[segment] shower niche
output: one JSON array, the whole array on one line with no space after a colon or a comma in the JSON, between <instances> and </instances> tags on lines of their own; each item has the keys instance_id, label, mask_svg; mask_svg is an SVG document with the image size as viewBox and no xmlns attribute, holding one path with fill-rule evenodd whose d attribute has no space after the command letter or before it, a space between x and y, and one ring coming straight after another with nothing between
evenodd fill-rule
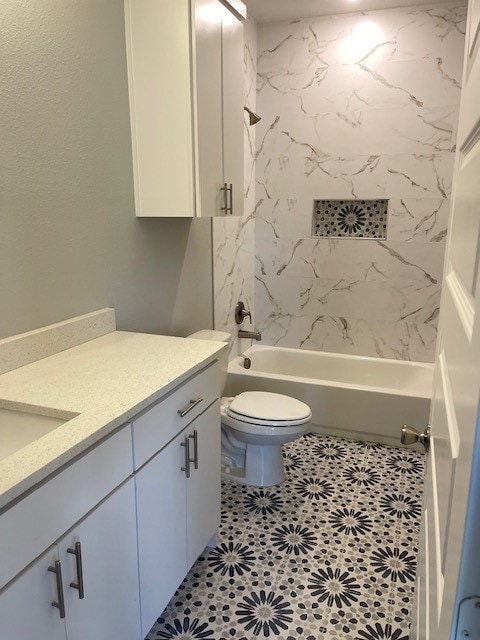
<instances>
[{"instance_id":1,"label":"shower niche","mask_svg":"<svg viewBox=\"0 0 480 640\"><path fill-rule=\"evenodd\" d=\"M344 199L340 200L324 199L326 200L314 200L312 231L312 237L347 238L386 240L387 236L388 212L388 199L362 200L355 199L349 200Z\"/></svg>"}]
</instances>

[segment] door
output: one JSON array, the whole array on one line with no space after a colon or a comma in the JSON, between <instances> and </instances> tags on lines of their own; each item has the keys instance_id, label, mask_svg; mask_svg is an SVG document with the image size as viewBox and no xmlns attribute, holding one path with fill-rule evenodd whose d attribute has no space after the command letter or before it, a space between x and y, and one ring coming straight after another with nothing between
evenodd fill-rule
<instances>
[{"instance_id":1,"label":"door","mask_svg":"<svg viewBox=\"0 0 480 640\"><path fill-rule=\"evenodd\" d=\"M38 559L32 566L11 583L2 594L0 600L0 638L7 640L30 640L34 638L41 640L66 640L65 619L61 619L59 609L52 606L52 602L59 602L58 592L61 583L57 584L55 573L49 571L49 567L55 567L55 562L59 560L58 548L55 546Z\"/></svg>"},{"instance_id":2,"label":"door","mask_svg":"<svg viewBox=\"0 0 480 640\"><path fill-rule=\"evenodd\" d=\"M135 478L136 485L141 611L143 637L147 634L154 622L162 612L187 572L186 551L186 502L185 473L182 467L186 468L185 453L186 430L184 430L175 439L140 470Z\"/></svg>"},{"instance_id":3,"label":"door","mask_svg":"<svg viewBox=\"0 0 480 640\"><path fill-rule=\"evenodd\" d=\"M431 444L427 465L421 545L417 583L417 616L412 625L412 636L420 640L445 640L456 637L458 602L475 595L471 578L478 578L478 552L465 563L470 570L461 570L463 541L469 539L470 531L465 527L470 481L479 472L472 463L475 436L477 427L480 380L480 236L480 67L479 40L480 0L472 0L469 9L464 76L460 114L458 144L454 182L452 217L450 225L441 308L439 337L431 416ZM468 633L457 637L480 637L464 630Z\"/></svg>"},{"instance_id":4,"label":"door","mask_svg":"<svg viewBox=\"0 0 480 640\"><path fill-rule=\"evenodd\" d=\"M194 76L196 104L197 158L197 216L211 217L223 214L221 208L224 202L222 188L224 183L223 178L222 101L221 68L222 58L222 18L226 10L218 0L194 0L194 38L195 72Z\"/></svg>"},{"instance_id":5,"label":"door","mask_svg":"<svg viewBox=\"0 0 480 640\"><path fill-rule=\"evenodd\" d=\"M217 531L220 523L220 494L221 490L220 469L221 460L220 445L220 405L218 400L196 419L188 429L190 440L190 450L192 462L190 466L191 475L187 482L187 562L189 569ZM195 448L195 432L197 444Z\"/></svg>"},{"instance_id":6,"label":"door","mask_svg":"<svg viewBox=\"0 0 480 640\"><path fill-rule=\"evenodd\" d=\"M242 216L244 209L244 124L246 120L244 116L245 90L244 67L244 32L243 23L225 8L222 29L222 82L223 104L223 146L224 180L233 189L230 194L231 215Z\"/></svg>"},{"instance_id":7,"label":"door","mask_svg":"<svg viewBox=\"0 0 480 640\"><path fill-rule=\"evenodd\" d=\"M138 586L138 572L134 480L130 479L95 510L69 534L59 542L60 557L62 561L68 640L129 640L140 639L140 616ZM83 581L84 595L81 600L79 588L73 588L71 582L79 586ZM81 561L70 550L79 553L75 543L80 543Z\"/></svg>"}]
</instances>

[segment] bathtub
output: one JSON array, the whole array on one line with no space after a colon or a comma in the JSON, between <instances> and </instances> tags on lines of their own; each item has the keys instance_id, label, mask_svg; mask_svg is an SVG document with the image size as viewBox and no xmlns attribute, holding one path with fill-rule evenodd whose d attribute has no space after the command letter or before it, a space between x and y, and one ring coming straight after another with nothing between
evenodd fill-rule
<instances>
[{"instance_id":1,"label":"bathtub","mask_svg":"<svg viewBox=\"0 0 480 640\"><path fill-rule=\"evenodd\" d=\"M229 363L226 394L235 395L243 391L256 390L268 391L286 394L303 401L310 406L313 414L311 429L316 432L389 444L399 445L401 428L405 422L421 430L428 423L433 380L434 364L401 361L276 347L254 345L243 354L251 359L251 368L247 370L243 367L244 356L236 357Z\"/></svg>"}]
</instances>

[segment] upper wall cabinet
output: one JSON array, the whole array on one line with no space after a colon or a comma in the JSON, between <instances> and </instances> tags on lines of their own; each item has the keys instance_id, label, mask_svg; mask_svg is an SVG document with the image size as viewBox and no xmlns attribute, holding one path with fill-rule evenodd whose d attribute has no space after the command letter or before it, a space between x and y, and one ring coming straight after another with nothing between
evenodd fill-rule
<instances>
[{"instance_id":1,"label":"upper wall cabinet","mask_svg":"<svg viewBox=\"0 0 480 640\"><path fill-rule=\"evenodd\" d=\"M125 0L125 11L136 213L138 217L206 217L243 214L243 105L244 101L243 26L241 20L246 14L243 3L237 0Z\"/></svg>"}]
</instances>

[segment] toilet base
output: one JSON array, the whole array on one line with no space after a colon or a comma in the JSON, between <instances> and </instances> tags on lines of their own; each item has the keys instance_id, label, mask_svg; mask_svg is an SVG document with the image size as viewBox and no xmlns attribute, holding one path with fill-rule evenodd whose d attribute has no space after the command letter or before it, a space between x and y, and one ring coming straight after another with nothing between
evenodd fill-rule
<instances>
[{"instance_id":1,"label":"toilet base","mask_svg":"<svg viewBox=\"0 0 480 640\"><path fill-rule=\"evenodd\" d=\"M245 458L245 467L222 467L222 479L258 487L267 487L281 484L285 479L285 473L282 448L282 444L276 444L267 446L261 445L247 444Z\"/></svg>"}]
</instances>

